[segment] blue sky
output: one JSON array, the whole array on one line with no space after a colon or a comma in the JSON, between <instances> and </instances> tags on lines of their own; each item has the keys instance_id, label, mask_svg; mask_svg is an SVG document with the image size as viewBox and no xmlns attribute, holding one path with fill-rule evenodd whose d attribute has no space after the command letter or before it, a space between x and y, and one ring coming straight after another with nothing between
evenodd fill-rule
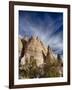
<instances>
[{"instance_id":1,"label":"blue sky","mask_svg":"<svg viewBox=\"0 0 72 90\"><path fill-rule=\"evenodd\" d=\"M63 13L57 12L58 13L54 12L44 12L30 11L19 11L19 36L22 37L28 36L29 37L34 36L38 36L43 42L46 46L50 45L50 46L53 50L54 52L58 54L63 55Z\"/></svg>"}]
</instances>

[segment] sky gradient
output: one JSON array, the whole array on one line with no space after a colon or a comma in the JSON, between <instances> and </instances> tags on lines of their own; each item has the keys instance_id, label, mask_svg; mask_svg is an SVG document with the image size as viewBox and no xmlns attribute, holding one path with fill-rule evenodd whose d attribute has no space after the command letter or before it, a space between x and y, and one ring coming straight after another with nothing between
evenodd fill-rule
<instances>
[{"instance_id":1,"label":"sky gradient","mask_svg":"<svg viewBox=\"0 0 72 90\"><path fill-rule=\"evenodd\" d=\"M34 36L38 36L43 42L46 46L50 45L50 46L53 50L54 52L61 55L62 57L63 55L63 13L49 12L44 12L30 11L19 11L19 37L25 37L25 36L29 37Z\"/></svg>"}]
</instances>

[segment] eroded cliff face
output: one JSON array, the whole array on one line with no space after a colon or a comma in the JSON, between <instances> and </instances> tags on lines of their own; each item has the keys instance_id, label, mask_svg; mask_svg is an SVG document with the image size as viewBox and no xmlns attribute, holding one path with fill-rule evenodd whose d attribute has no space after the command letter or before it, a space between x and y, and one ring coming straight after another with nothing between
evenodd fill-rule
<instances>
[{"instance_id":1,"label":"eroded cliff face","mask_svg":"<svg viewBox=\"0 0 72 90\"><path fill-rule=\"evenodd\" d=\"M46 56L47 50L46 46L45 48L44 46L38 38L34 37L32 37L30 41L30 43L29 41L25 50L25 54L26 58L30 59L31 56L33 56L36 61L37 65L38 66L44 63L42 52L43 51Z\"/></svg>"},{"instance_id":2,"label":"eroded cliff face","mask_svg":"<svg viewBox=\"0 0 72 90\"><path fill-rule=\"evenodd\" d=\"M35 60L37 67L41 68L41 70L44 70L45 67L45 71L47 69L46 73L47 71L48 73L48 69L51 70L49 69L53 70L52 73L55 69L55 72L57 69L57 74L59 71L61 76L63 73L63 69L62 71L63 65L63 63L59 55L55 55L51 48L49 47L51 46L46 47L41 40L37 37L34 37L34 36L30 38L24 38L20 40L19 38L19 51L21 51L20 55L21 53L20 58L20 65L23 66L25 65L26 61L29 63L31 62L31 58L33 60ZM49 67L50 65L50 69Z\"/></svg>"},{"instance_id":3,"label":"eroded cliff face","mask_svg":"<svg viewBox=\"0 0 72 90\"><path fill-rule=\"evenodd\" d=\"M46 56L47 50L47 49L39 39L38 37L31 37L27 42L27 43L24 50L24 54L21 60L21 65L23 61L23 65L25 61L25 59L28 59L28 63L30 61L30 57L33 56L36 61L36 62L38 66L44 63L43 55L42 54L42 50L43 52ZM23 45L26 45L24 43L26 40L24 38Z\"/></svg>"},{"instance_id":4,"label":"eroded cliff face","mask_svg":"<svg viewBox=\"0 0 72 90\"><path fill-rule=\"evenodd\" d=\"M19 57L20 57L22 50L23 46L22 42L20 38L18 38L18 49Z\"/></svg>"},{"instance_id":5,"label":"eroded cliff face","mask_svg":"<svg viewBox=\"0 0 72 90\"><path fill-rule=\"evenodd\" d=\"M28 59L28 63L29 61L31 56L35 57L33 58L36 59L36 62L39 67L40 64L47 63L54 63L57 59L58 61L58 59L57 55L55 55L50 47L51 46L45 47L45 46L41 40L37 37L33 37L35 36L32 37L28 39L27 37L22 39L19 38L19 51L21 55L22 53L21 57L22 55L21 60L23 62L25 62L25 59Z\"/></svg>"}]
</instances>

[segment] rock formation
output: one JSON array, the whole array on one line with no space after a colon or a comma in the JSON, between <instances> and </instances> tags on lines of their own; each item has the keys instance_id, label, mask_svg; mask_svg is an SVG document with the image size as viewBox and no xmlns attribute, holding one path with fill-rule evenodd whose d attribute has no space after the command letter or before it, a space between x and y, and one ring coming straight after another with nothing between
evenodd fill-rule
<instances>
[{"instance_id":1,"label":"rock formation","mask_svg":"<svg viewBox=\"0 0 72 90\"><path fill-rule=\"evenodd\" d=\"M41 40L37 37L32 36L31 38L26 38L24 37L23 39L19 39L19 48L20 56L19 54L20 65L23 66L24 66L26 61L30 64L31 62L31 60L35 60L37 66L40 71L40 75L39 76L39 72L37 76L34 77L41 77L48 76L49 74L49 69L51 71L50 74L51 77L51 75L56 76L57 73L57 76L62 76L63 74L63 62L59 55L58 54L56 58L56 56L50 47L51 46L45 47L45 46ZM52 73L55 69L56 73L53 73L52 75ZM43 71L46 70L45 72ZM30 65L29 67L31 67ZM47 74L48 71L48 75Z\"/></svg>"},{"instance_id":2,"label":"rock formation","mask_svg":"<svg viewBox=\"0 0 72 90\"><path fill-rule=\"evenodd\" d=\"M42 50L44 53L46 55L47 52L47 49L39 39L35 37L32 37L27 41L27 43L25 43L26 41L25 40L23 40L23 43L25 45L25 48L22 51L24 51L23 58L22 58L22 61L23 61L23 59L25 57L25 58L28 58L28 60L30 60L30 58L32 56L34 57L34 59L36 59L36 63L37 63L37 65L39 66L39 65L44 63L44 60L43 60ZM25 62L25 59L24 59ZM25 45L26 44L26 45Z\"/></svg>"}]
</instances>

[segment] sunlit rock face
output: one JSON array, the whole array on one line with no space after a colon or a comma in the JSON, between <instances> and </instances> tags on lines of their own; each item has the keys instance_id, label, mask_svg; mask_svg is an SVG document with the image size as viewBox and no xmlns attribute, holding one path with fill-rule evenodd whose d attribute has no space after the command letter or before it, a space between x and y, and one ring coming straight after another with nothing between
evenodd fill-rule
<instances>
[{"instance_id":1,"label":"sunlit rock face","mask_svg":"<svg viewBox=\"0 0 72 90\"><path fill-rule=\"evenodd\" d=\"M45 46L41 40L37 37L34 37L34 36L30 38L25 37L27 38L19 39L19 55L21 55L20 58L21 56L20 60L21 58L20 63L22 65L24 65L27 58L28 62L30 62L30 58L32 57L35 59L33 60L37 60L36 61L37 66L40 66L44 64L45 63L49 65L50 63L50 65L54 63L57 63L59 61L60 64L61 62L62 61L58 59L60 59L59 55L57 58L57 55L55 55L50 47L51 46L45 47Z\"/></svg>"},{"instance_id":2,"label":"sunlit rock face","mask_svg":"<svg viewBox=\"0 0 72 90\"><path fill-rule=\"evenodd\" d=\"M20 57L22 50L23 46L22 42L20 38L18 38L18 49L19 57Z\"/></svg>"},{"instance_id":3,"label":"sunlit rock face","mask_svg":"<svg viewBox=\"0 0 72 90\"><path fill-rule=\"evenodd\" d=\"M53 75L54 76L61 76L59 77L63 76L63 62L59 54L58 55L53 52L52 50L53 49L49 47L51 46L46 47L41 40L37 37L32 36L31 38L26 37L25 39L25 37L21 39L19 39L19 59L20 69L23 69L24 70L28 64L28 70L30 66L31 68L31 62L32 60L37 63L34 65L37 65L38 71L40 75L41 76L37 75L36 77L41 77L45 75L50 72L51 76Z\"/></svg>"},{"instance_id":4,"label":"sunlit rock face","mask_svg":"<svg viewBox=\"0 0 72 90\"><path fill-rule=\"evenodd\" d=\"M46 61L47 64L52 64L58 59L56 57L52 51L52 49L48 46L47 50Z\"/></svg>"},{"instance_id":5,"label":"sunlit rock face","mask_svg":"<svg viewBox=\"0 0 72 90\"><path fill-rule=\"evenodd\" d=\"M28 40L27 45L25 49L25 53L23 58L21 59L24 60L26 59L23 59L24 57L28 59L28 63L29 61L31 56L33 56L36 61L37 65L38 66L44 63L43 55L42 54L42 50L46 56L47 50L47 49L43 44L38 38L39 37L31 37L29 41Z\"/></svg>"}]
</instances>

